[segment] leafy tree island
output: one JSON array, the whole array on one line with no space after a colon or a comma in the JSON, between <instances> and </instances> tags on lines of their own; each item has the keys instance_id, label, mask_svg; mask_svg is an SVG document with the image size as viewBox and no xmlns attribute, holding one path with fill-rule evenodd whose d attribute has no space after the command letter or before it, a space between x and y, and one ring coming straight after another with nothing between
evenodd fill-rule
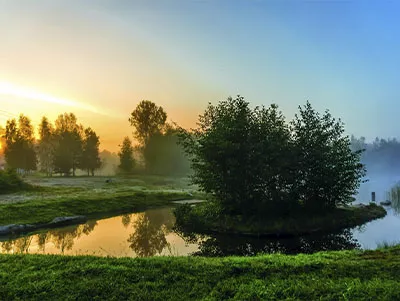
<instances>
[{"instance_id":1,"label":"leafy tree island","mask_svg":"<svg viewBox=\"0 0 400 301\"><path fill-rule=\"evenodd\" d=\"M192 180L203 191L209 195L209 201L196 206L182 205L175 210L177 230L206 233L231 233L261 236L287 236L334 231L363 224L371 220L385 216L386 212L383 208L372 203L366 206L350 206L366 172L365 166L359 162L363 150L352 151L350 138L344 134L344 123L333 118L328 110L322 116L314 110L309 102L302 106L292 121L287 122L275 103L268 107L258 107L251 109L243 97L239 96L220 102L216 105L209 105L198 121L198 128L189 131L180 129L180 142L190 159L193 171Z\"/></svg>"}]
</instances>

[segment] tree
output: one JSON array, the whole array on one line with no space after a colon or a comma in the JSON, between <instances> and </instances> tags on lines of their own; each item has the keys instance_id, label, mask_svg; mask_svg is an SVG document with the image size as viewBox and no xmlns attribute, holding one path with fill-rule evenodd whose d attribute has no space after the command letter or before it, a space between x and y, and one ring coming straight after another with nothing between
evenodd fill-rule
<instances>
[{"instance_id":1,"label":"tree","mask_svg":"<svg viewBox=\"0 0 400 301\"><path fill-rule=\"evenodd\" d=\"M143 146L147 145L150 137L157 133L161 133L164 128L167 119L167 115L163 108L158 106L154 103L147 100L142 100L137 106L135 110L131 113L131 117L128 119L131 125L135 128L134 136L141 144Z\"/></svg>"},{"instance_id":2,"label":"tree","mask_svg":"<svg viewBox=\"0 0 400 301\"><path fill-rule=\"evenodd\" d=\"M248 218L291 214L305 208L316 211L329 210L352 201L351 197L356 191L365 172L360 160L361 151L352 152L350 148L350 138L344 135L343 124L334 120L328 111L321 117L314 111L308 102L304 108L300 108L300 115L296 115L295 120L288 124L276 105L252 109L242 96L219 102L216 106L209 104L204 114L200 116L197 129L186 131L181 129L180 140L191 160L191 165L194 172L192 179L204 191L213 195L219 205L218 209L224 214L233 215L242 215Z\"/></svg>"},{"instance_id":3,"label":"tree","mask_svg":"<svg viewBox=\"0 0 400 301\"><path fill-rule=\"evenodd\" d=\"M264 108L251 110L243 97L239 96L221 102L216 106L209 104L204 114L200 116L197 129L190 132L182 131L180 136L181 142L191 159L191 165L194 172L193 180L203 191L213 194L226 214L242 214L247 216L264 213L269 210L273 203L287 196L287 180L284 173L286 156L290 135L281 113L277 111L277 106L273 105L269 109Z\"/></svg>"},{"instance_id":4,"label":"tree","mask_svg":"<svg viewBox=\"0 0 400 301\"><path fill-rule=\"evenodd\" d=\"M39 135L40 139L38 143L37 149L38 159L39 157L40 170L46 172L46 174L51 176L54 169L54 153L56 145L55 136L55 131L53 126L45 116L43 116L41 122L39 126Z\"/></svg>"},{"instance_id":5,"label":"tree","mask_svg":"<svg viewBox=\"0 0 400 301\"><path fill-rule=\"evenodd\" d=\"M55 151L54 161L54 165L58 172L63 173L66 175L70 174L71 168L73 176L75 176L75 170L79 167L81 160L82 156L83 138L82 140L83 133L83 129L82 125L77 124L76 116L72 113L64 113L63 115L59 115L55 123L56 125L56 135L57 145Z\"/></svg>"},{"instance_id":6,"label":"tree","mask_svg":"<svg viewBox=\"0 0 400 301\"><path fill-rule=\"evenodd\" d=\"M15 119L10 119L12 120L7 120L5 132L5 148L4 153L5 157L8 167L13 168L19 168L19 156L21 151L20 142L21 140L19 136L19 132L17 127L17 123Z\"/></svg>"},{"instance_id":7,"label":"tree","mask_svg":"<svg viewBox=\"0 0 400 301\"><path fill-rule=\"evenodd\" d=\"M36 168L36 154L34 148L34 141L33 128L31 122L29 118L21 114L18 120L18 125L16 119L9 120L7 121L5 137L6 143L5 155L6 161L9 167L19 169L26 171L35 170Z\"/></svg>"},{"instance_id":8,"label":"tree","mask_svg":"<svg viewBox=\"0 0 400 301\"><path fill-rule=\"evenodd\" d=\"M120 159L120 163L119 168L124 172L130 172L133 170L135 163L133 156L133 150L132 143L129 137L125 137L122 144L121 149L118 155Z\"/></svg>"},{"instance_id":9,"label":"tree","mask_svg":"<svg viewBox=\"0 0 400 301\"><path fill-rule=\"evenodd\" d=\"M94 176L94 170L98 169L101 165L101 161L99 156L99 152L100 138L96 134L91 128L87 128L84 133L83 146L82 158L80 166L81 168L86 170L89 177L89 172Z\"/></svg>"},{"instance_id":10,"label":"tree","mask_svg":"<svg viewBox=\"0 0 400 301\"><path fill-rule=\"evenodd\" d=\"M291 129L295 146L293 155L296 159L296 174L294 188L298 198L306 208L317 210L328 210L353 201L352 196L356 193L362 178L365 174L365 170L364 165L360 163L360 159L362 150L352 152L350 138L344 134L344 125L339 119L337 122L327 110L321 117L314 109L308 101L304 107L299 107L299 114L295 114L295 118L291 123Z\"/></svg>"},{"instance_id":11,"label":"tree","mask_svg":"<svg viewBox=\"0 0 400 301\"><path fill-rule=\"evenodd\" d=\"M151 136L147 144L142 149L147 171L148 171L154 174L171 175L180 175L187 174L190 169L190 164L182 148L178 143L178 136L179 130L173 126L168 126L165 131L165 133L157 133Z\"/></svg>"}]
</instances>

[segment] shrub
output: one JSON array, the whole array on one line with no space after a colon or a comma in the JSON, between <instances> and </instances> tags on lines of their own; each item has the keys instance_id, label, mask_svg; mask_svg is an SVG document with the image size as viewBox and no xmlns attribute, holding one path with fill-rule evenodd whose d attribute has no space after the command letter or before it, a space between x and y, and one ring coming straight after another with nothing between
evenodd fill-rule
<instances>
[{"instance_id":1,"label":"shrub","mask_svg":"<svg viewBox=\"0 0 400 301\"><path fill-rule=\"evenodd\" d=\"M13 192L16 191L30 187L30 185L24 182L16 172L16 171L12 169L9 169L5 170L0 170L0 194L5 193Z\"/></svg>"},{"instance_id":2,"label":"shrub","mask_svg":"<svg viewBox=\"0 0 400 301\"><path fill-rule=\"evenodd\" d=\"M339 205L347 204L352 201L351 197L356 191L365 172L364 167L360 162L360 151L352 152L350 148L350 139L344 135L344 126L327 112L322 116L315 112L308 102L291 123L286 123L283 115L273 103L269 108L257 107L252 110L242 96L219 102L216 106L209 104L204 114L200 116L197 129L190 131L181 130L180 142L191 159L191 165L194 172L192 179L203 191L214 196L219 203L222 213L230 215L243 215L247 217L260 217L290 214L301 207L317 211L329 210Z\"/></svg>"}]
</instances>

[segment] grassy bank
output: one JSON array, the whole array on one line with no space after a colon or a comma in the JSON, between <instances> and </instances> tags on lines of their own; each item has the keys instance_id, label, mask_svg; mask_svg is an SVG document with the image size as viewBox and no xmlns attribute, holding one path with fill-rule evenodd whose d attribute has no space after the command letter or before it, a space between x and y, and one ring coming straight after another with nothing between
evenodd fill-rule
<instances>
[{"instance_id":1,"label":"grassy bank","mask_svg":"<svg viewBox=\"0 0 400 301\"><path fill-rule=\"evenodd\" d=\"M184 204L175 211L177 228L184 232L213 233L236 234L265 237L272 236L295 236L315 233L332 232L361 225L373 220L384 217L387 213L384 208L373 203L362 207L355 207L337 208L333 211L328 213L311 215L306 213L299 214L296 216L265 218L261 220L255 219L245 219L240 216L220 216L214 213L216 207L205 203L193 207Z\"/></svg>"},{"instance_id":2,"label":"grassy bank","mask_svg":"<svg viewBox=\"0 0 400 301\"><path fill-rule=\"evenodd\" d=\"M226 299L251 300L400 300L398 272L400 268L400 247L392 247L384 250L370 251L356 251L324 252L311 255L301 255L291 256L274 254L249 258L237 257L217 258L179 257L175 258L163 257L156 257L144 259L48 256L38 255L0 255L0 300L91 300L95 299L108 300L183 300L196 299L219 300Z\"/></svg>"},{"instance_id":3,"label":"grassy bank","mask_svg":"<svg viewBox=\"0 0 400 301\"><path fill-rule=\"evenodd\" d=\"M32 191L4 195L0 196L0 225L36 223L46 223L56 217L63 216L84 215L90 218L108 217L113 215L133 212L153 207L170 205L172 200L190 199L199 195L191 194L176 183L165 180L162 183L154 177L145 180L134 178L115 178L113 183L105 183L104 178L98 177L96 178L78 178L30 179L35 185L39 185Z\"/></svg>"}]
</instances>

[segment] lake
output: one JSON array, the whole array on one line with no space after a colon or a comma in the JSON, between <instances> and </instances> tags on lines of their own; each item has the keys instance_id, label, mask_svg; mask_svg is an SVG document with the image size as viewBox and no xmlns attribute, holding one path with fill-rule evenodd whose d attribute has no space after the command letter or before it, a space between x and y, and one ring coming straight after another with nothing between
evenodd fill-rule
<instances>
[{"instance_id":1,"label":"lake","mask_svg":"<svg viewBox=\"0 0 400 301\"><path fill-rule=\"evenodd\" d=\"M359 248L366 249L374 249L382 242L391 243L400 242L400 222L399 209L386 207L388 213L385 218L376 220L359 227L325 235L313 235L295 238L279 239L261 239L237 236L229 236L219 235L207 236L191 235L187 236L179 235L173 231L174 219L172 208L165 208L153 209L138 213L128 214L100 220L91 220L84 224L56 229L47 230L33 235L11 238L4 238L0 243L0 252L5 253L58 254L73 255L89 255L123 257L174 256L198 255L205 256L221 256L234 255L249 256L264 252L268 253L279 252L288 254L305 253L311 253L324 250L339 250ZM398 180L392 178L378 181L371 181L362 185L356 203L369 203L371 191L377 191L377 201L388 199L386 193Z\"/></svg>"}]
</instances>

